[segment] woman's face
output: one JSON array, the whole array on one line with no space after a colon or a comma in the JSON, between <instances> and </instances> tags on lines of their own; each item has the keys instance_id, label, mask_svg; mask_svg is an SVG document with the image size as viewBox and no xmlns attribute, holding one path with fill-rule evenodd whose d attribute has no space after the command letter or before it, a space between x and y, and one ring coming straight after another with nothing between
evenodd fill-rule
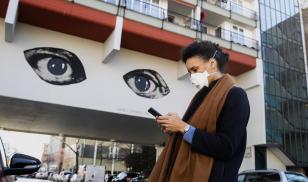
<instances>
[{"instance_id":1,"label":"woman's face","mask_svg":"<svg viewBox=\"0 0 308 182\"><path fill-rule=\"evenodd\" d=\"M218 71L216 59L212 58L208 60L203 60L205 59L199 56L195 56L188 59L187 59L186 63L186 67L188 71L190 74L197 73L203 73L205 70L210 74Z\"/></svg>"}]
</instances>

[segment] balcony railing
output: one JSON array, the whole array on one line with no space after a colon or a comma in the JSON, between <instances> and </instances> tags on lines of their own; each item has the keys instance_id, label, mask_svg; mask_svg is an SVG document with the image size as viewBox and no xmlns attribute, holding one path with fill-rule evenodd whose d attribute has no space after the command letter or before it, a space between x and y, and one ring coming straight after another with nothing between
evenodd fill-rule
<instances>
[{"instance_id":1,"label":"balcony railing","mask_svg":"<svg viewBox=\"0 0 308 182\"><path fill-rule=\"evenodd\" d=\"M169 10L162 8L154 4L138 0L99 0L101 1L119 6L133 11L141 14L150 16L159 19L163 22L167 22L196 31L196 33L203 33L212 36L244 46L253 49L258 50L258 41L250 38L238 33L215 26L208 24L201 23L200 21L191 17ZM209 28L213 29L215 31L208 31Z\"/></svg>"},{"instance_id":2,"label":"balcony railing","mask_svg":"<svg viewBox=\"0 0 308 182\"><path fill-rule=\"evenodd\" d=\"M165 21L187 28L203 33L232 42L250 48L257 50L258 48L258 41L238 33L208 24L206 24L202 23L196 19L181 14L173 11L168 10L168 17ZM208 31L209 28L213 29L215 31Z\"/></svg>"},{"instance_id":3,"label":"balcony railing","mask_svg":"<svg viewBox=\"0 0 308 182\"><path fill-rule=\"evenodd\" d=\"M164 19L167 17L167 10L162 8L155 4L139 0L99 0L107 3L119 6L124 7L133 11L143 14L151 16L155 18Z\"/></svg>"},{"instance_id":4,"label":"balcony railing","mask_svg":"<svg viewBox=\"0 0 308 182\"><path fill-rule=\"evenodd\" d=\"M200 21L197 20L191 17L184 15L183 15L179 13L174 11L169 10L167 11L168 15L168 18L164 20L166 21L180 26L194 30L198 30L198 26L200 26Z\"/></svg>"},{"instance_id":5,"label":"balcony railing","mask_svg":"<svg viewBox=\"0 0 308 182\"><path fill-rule=\"evenodd\" d=\"M233 43L234 43L250 48L257 50L258 50L258 41L250 38L241 34L219 27L215 27L214 29L215 29L214 33L206 32L206 34L229 41ZM202 30L207 30L207 27L212 25L202 24L201 27L203 27Z\"/></svg>"},{"instance_id":6,"label":"balcony railing","mask_svg":"<svg viewBox=\"0 0 308 182\"><path fill-rule=\"evenodd\" d=\"M229 0L230 1L215 0L217 1L209 0L205 0L206 2L219 7L230 11L237 14L244 16L248 18L250 18L254 20L257 20L257 13L254 11L248 8L244 7L243 6Z\"/></svg>"}]
</instances>

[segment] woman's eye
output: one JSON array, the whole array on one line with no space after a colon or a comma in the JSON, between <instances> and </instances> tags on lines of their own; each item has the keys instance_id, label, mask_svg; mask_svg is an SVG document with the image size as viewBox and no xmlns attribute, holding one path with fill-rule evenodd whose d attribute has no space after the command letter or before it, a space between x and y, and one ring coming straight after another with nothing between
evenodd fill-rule
<instances>
[{"instance_id":1,"label":"woman's eye","mask_svg":"<svg viewBox=\"0 0 308 182\"><path fill-rule=\"evenodd\" d=\"M24 51L25 58L37 75L43 80L51 84L58 85L67 85L71 84L78 83L86 79L86 75L82 64L78 57L73 53L63 49L47 47L38 47L40 48L35 48Z\"/></svg>"},{"instance_id":2,"label":"woman's eye","mask_svg":"<svg viewBox=\"0 0 308 182\"><path fill-rule=\"evenodd\" d=\"M166 83L163 79L160 74L153 70L143 69L138 69L130 72L129 72L123 76L123 78L128 86L138 95L142 97L153 99L157 99L167 95L170 91L169 88Z\"/></svg>"}]
</instances>

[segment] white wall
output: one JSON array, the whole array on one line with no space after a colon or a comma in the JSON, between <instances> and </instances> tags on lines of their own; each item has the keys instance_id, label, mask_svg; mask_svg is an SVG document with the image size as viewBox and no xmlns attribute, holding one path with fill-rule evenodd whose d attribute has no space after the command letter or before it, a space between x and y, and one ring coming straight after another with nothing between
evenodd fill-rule
<instances>
[{"instance_id":1,"label":"white wall","mask_svg":"<svg viewBox=\"0 0 308 182\"><path fill-rule=\"evenodd\" d=\"M16 35L14 42L8 43L4 41L4 21L0 18L0 50L1 54L0 67L0 95L5 96L65 105L118 113L153 118L147 113L147 109L152 106L163 114L172 111L177 112L182 116L191 98L197 90L192 86L188 80L177 80L177 63L172 61L125 49L121 49L117 55L107 64L102 64L102 50L103 44L78 37L48 30L20 23L17 24ZM51 47L62 48L74 53L78 56L82 63L86 73L87 79L82 82L75 84L63 86L52 85L40 79L26 61L23 51L37 47ZM163 78L171 90L168 95L160 99L149 99L138 96L127 86L122 77L126 73L136 69L152 69L158 72Z\"/></svg>"},{"instance_id":2,"label":"white wall","mask_svg":"<svg viewBox=\"0 0 308 182\"><path fill-rule=\"evenodd\" d=\"M254 169L255 167L254 146L257 145L266 143L265 122L265 107L264 98L263 75L263 71L262 60L257 59L257 65L255 69L241 75L236 78L238 85L245 89L247 93L250 104L250 119L247 128L247 147L251 155L246 156L244 159L240 170ZM247 155L247 148L246 153Z\"/></svg>"},{"instance_id":3,"label":"white wall","mask_svg":"<svg viewBox=\"0 0 308 182\"><path fill-rule=\"evenodd\" d=\"M263 144L266 142L265 125L265 108L263 80L263 71L262 60L258 59L257 60L257 65L255 69L241 75L237 77L236 78L238 85L242 87L246 90L250 103L250 118L247 129L248 129L248 138L247 145L254 145Z\"/></svg>"},{"instance_id":4,"label":"white wall","mask_svg":"<svg viewBox=\"0 0 308 182\"><path fill-rule=\"evenodd\" d=\"M267 157L266 155L267 159L267 168L270 169L285 170L286 170L286 166L272 153L269 149L267 149L266 153Z\"/></svg>"},{"instance_id":5,"label":"white wall","mask_svg":"<svg viewBox=\"0 0 308 182\"><path fill-rule=\"evenodd\" d=\"M251 146L247 146L246 149L244 158L240 168L239 171L240 172L251 169L254 169L255 167L255 156L254 147L250 145Z\"/></svg>"}]
</instances>

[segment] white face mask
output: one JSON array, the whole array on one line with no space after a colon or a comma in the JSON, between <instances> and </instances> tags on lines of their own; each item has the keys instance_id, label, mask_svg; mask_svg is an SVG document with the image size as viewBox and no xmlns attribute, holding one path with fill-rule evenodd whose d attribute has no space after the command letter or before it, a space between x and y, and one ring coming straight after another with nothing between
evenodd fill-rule
<instances>
[{"instance_id":1,"label":"white face mask","mask_svg":"<svg viewBox=\"0 0 308 182\"><path fill-rule=\"evenodd\" d=\"M199 89L203 88L204 86L209 87L208 75L209 76L212 74L209 74L206 70L202 73L195 73L191 74L190 81L191 79L192 84L196 86ZM214 53L213 57L211 58L215 58L215 56L217 52L217 49Z\"/></svg>"},{"instance_id":2,"label":"white face mask","mask_svg":"<svg viewBox=\"0 0 308 182\"><path fill-rule=\"evenodd\" d=\"M204 86L208 87L209 85L209 83L208 78L209 74L206 70L202 73L195 73L191 74L190 81L191 79L192 84L196 86L199 89L203 88Z\"/></svg>"}]
</instances>

